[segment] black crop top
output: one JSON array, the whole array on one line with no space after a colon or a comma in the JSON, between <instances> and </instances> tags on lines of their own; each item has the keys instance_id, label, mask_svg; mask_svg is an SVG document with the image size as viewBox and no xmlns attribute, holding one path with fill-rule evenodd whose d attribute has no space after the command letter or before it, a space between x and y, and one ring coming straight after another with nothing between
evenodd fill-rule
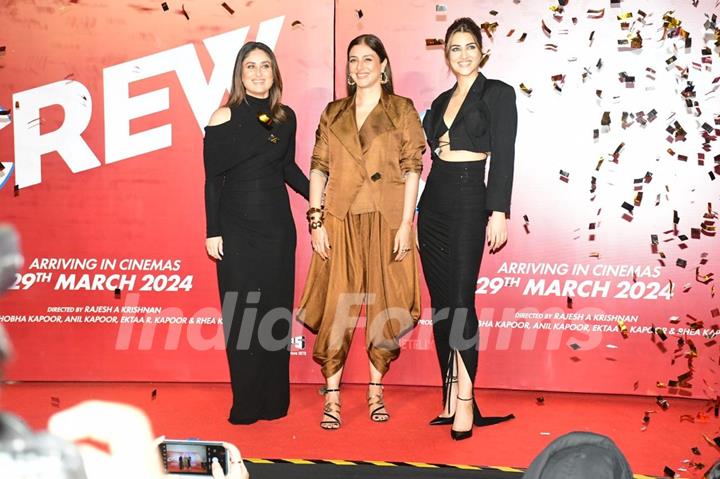
<instances>
[{"instance_id":1,"label":"black crop top","mask_svg":"<svg viewBox=\"0 0 720 479\"><path fill-rule=\"evenodd\" d=\"M450 99L458 84L441 94L432 102L431 109L427 111L423 120L423 127L435 161L440 144L439 140L449 129L450 149L477 152L491 152L490 165L487 182L486 209L490 211L499 211L509 213L512 188L515 142L517 127L517 114L514 89L502 81L488 79L481 72L468 92L450 128L446 125L443 117Z\"/></svg>"}]
</instances>

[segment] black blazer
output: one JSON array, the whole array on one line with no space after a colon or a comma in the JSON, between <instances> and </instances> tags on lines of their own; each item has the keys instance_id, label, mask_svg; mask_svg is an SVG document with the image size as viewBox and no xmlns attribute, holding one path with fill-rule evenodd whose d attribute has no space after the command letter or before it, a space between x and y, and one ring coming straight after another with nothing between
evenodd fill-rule
<instances>
[{"instance_id":1,"label":"black blazer","mask_svg":"<svg viewBox=\"0 0 720 479\"><path fill-rule=\"evenodd\" d=\"M474 152L490 152L490 165L487 182L486 210L509 213L510 209L514 163L514 154L517 125L517 115L515 91L511 86L499 80L488 79L480 72L461 106L449 131L451 150L464 150ZM448 129L443 117L451 96L457 87L457 82L452 88L439 95L432 103L423 120L423 127L432 152L436 152L439 146L439 139Z\"/></svg>"}]
</instances>

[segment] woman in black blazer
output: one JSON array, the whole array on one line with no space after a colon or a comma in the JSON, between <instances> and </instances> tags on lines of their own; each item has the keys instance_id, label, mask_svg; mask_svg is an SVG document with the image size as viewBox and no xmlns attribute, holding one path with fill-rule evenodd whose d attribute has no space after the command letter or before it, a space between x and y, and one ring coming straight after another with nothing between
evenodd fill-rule
<instances>
[{"instance_id":1,"label":"woman in black blazer","mask_svg":"<svg viewBox=\"0 0 720 479\"><path fill-rule=\"evenodd\" d=\"M433 327L437 354L443 378L444 412L431 421L431 425L452 424L451 437L457 440L471 437L473 424L480 426L494 424L514 417L482 417L474 400L473 384L477 369L478 322L475 307L475 289L485 242L492 253L502 247L507 240L507 218L511 197L517 116L514 89L501 81L487 79L479 70L483 55L480 29L471 18L459 18L448 28L445 38L445 54L447 62L457 81L454 87L438 96L424 118L423 125L432 153L432 167L419 205L418 230L421 259L433 306ZM490 162L487 186L485 182L485 165L489 156Z\"/></svg>"}]
</instances>

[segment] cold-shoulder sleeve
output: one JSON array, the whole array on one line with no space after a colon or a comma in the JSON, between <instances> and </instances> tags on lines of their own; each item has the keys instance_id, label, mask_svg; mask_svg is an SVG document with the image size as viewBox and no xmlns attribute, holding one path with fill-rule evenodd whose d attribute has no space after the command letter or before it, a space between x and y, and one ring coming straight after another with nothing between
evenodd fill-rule
<instances>
[{"instance_id":1,"label":"cold-shoulder sleeve","mask_svg":"<svg viewBox=\"0 0 720 479\"><path fill-rule=\"evenodd\" d=\"M422 156L425 150L425 137L419 116L411 99L407 99L402 116L402 138L400 164L400 169L403 174L410 172L421 173L423 167L422 160Z\"/></svg>"},{"instance_id":2,"label":"cold-shoulder sleeve","mask_svg":"<svg viewBox=\"0 0 720 479\"><path fill-rule=\"evenodd\" d=\"M487 185L486 210L495 211L509 213L511 200L514 166L515 144L517 125L516 95L512 87L501 82L498 87L498 91L494 98L488 98L488 106L491 113L491 154Z\"/></svg>"},{"instance_id":3,"label":"cold-shoulder sleeve","mask_svg":"<svg viewBox=\"0 0 720 479\"><path fill-rule=\"evenodd\" d=\"M300 169L295 160L296 146L296 134L297 126L296 117L294 113L291 109L286 107L286 112L288 115L289 134L290 136L288 148L283 163L283 174L285 182L295 191L307 200L309 197L309 181L305 174Z\"/></svg>"},{"instance_id":4,"label":"cold-shoulder sleeve","mask_svg":"<svg viewBox=\"0 0 720 479\"><path fill-rule=\"evenodd\" d=\"M206 127L203 145L203 156L205 176L205 201L206 223L206 237L222 236L219 217L220 198L225 179L224 175L229 161L232 143L230 121L219 125Z\"/></svg>"}]
</instances>

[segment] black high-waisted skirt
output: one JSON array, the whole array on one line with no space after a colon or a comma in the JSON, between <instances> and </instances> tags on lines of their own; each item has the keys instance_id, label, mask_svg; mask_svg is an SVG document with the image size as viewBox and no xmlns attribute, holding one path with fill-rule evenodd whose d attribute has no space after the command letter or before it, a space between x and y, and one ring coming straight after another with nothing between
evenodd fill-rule
<instances>
[{"instance_id":1,"label":"black high-waisted skirt","mask_svg":"<svg viewBox=\"0 0 720 479\"><path fill-rule=\"evenodd\" d=\"M433 311L433 327L436 350L443 379L444 405L448 402L449 384L454 374L454 351L458 351L472 381L476 377L478 359L478 322L475 304L475 290L486 238L485 234L488 214L485 208L485 161L447 162L433 155L433 163L419 204L418 229L421 263L430 294ZM476 425L493 424L511 418L510 416L500 418L482 417L475 404Z\"/></svg>"}]
</instances>

